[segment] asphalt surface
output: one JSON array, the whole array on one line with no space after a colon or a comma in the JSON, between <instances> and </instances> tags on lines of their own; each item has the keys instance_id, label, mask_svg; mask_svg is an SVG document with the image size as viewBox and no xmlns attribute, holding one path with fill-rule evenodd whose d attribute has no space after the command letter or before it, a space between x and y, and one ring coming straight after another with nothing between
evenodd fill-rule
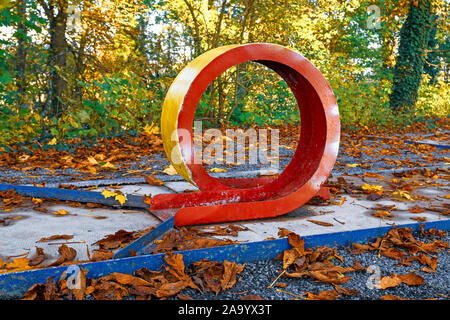
<instances>
[{"instance_id":1,"label":"asphalt surface","mask_svg":"<svg viewBox=\"0 0 450 320\"><path fill-rule=\"evenodd\" d=\"M435 273L428 273L418 270L425 267L415 260L411 266L397 266L398 261L382 256L378 257L378 252L376 251L354 255L345 247L339 247L337 253L342 257L344 264L333 258L333 264L347 267L353 265L353 258L357 259L363 267L379 268L381 277L395 273L400 275L414 272L423 277L425 285L409 286L403 283L396 287L384 289L371 288L369 278L375 274L364 271L349 272L344 275L353 278L340 286L347 289L355 289L359 291L359 295L349 296L341 296L336 300L378 300L384 295L392 295L407 299L421 300L426 299L450 300L450 257L448 249L437 254L438 260L438 265ZM309 278L289 278L284 276L280 277L276 283L285 283L286 287L280 288L274 286L269 289L268 287L278 276L282 270L282 261L269 260L246 264L243 272L239 274L238 281L234 287L217 295L208 292L201 294L196 290L188 288L181 292L197 300L238 300L247 295L256 295L267 300L288 300L305 298L304 293L309 292L316 294L325 290L334 290L333 285L316 281ZM415 232L414 236L418 241L428 242L431 238L426 238ZM450 236L448 235L444 238L439 238L440 240L450 242Z\"/></svg>"}]
</instances>

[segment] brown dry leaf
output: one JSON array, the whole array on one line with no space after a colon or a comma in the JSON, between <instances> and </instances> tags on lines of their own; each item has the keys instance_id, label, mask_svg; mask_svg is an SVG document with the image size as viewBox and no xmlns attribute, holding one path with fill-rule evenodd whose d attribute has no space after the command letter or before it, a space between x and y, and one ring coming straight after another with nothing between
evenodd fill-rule
<instances>
[{"instance_id":1,"label":"brown dry leaf","mask_svg":"<svg viewBox=\"0 0 450 320\"><path fill-rule=\"evenodd\" d=\"M384 289L392 287L396 287L402 283L404 283L410 286L418 285L422 285L425 284L423 279L421 276L414 273L410 273L402 275L398 275L394 273L389 276L382 277L380 280L379 284L379 288L384 290Z\"/></svg>"},{"instance_id":2,"label":"brown dry leaf","mask_svg":"<svg viewBox=\"0 0 450 320\"><path fill-rule=\"evenodd\" d=\"M302 295L305 295L306 296L308 300L334 300L338 297L340 296L338 292L334 290L329 290L327 291L322 291L317 294L317 295L310 292L306 292Z\"/></svg>"},{"instance_id":3,"label":"brown dry leaf","mask_svg":"<svg viewBox=\"0 0 450 320\"><path fill-rule=\"evenodd\" d=\"M120 230L115 233L116 234L108 235L104 238L94 243L94 245L98 245L100 249L110 250L111 249L116 249L120 247L124 244L130 242L135 239L135 232L129 232L124 230Z\"/></svg>"},{"instance_id":4,"label":"brown dry leaf","mask_svg":"<svg viewBox=\"0 0 450 320\"><path fill-rule=\"evenodd\" d=\"M69 240L73 238L73 235L54 235L46 238L42 238L35 242L46 242L56 240Z\"/></svg>"},{"instance_id":5,"label":"brown dry leaf","mask_svg":"<svg viewBox=\"0 0 450 320\"><path fill-rule=\"evenodd\" d=\"M388 211L384 210L376 210L375 213L371 213L371 216L383 219L390 219L392 218L392 214Z\"/></svg>"},{"instance_id":6,"label":"brown dry leaf","mask_svg":"<svg viewBox=\"0 0 450 320\"><path fill-rule=\"evenodd\" d=\"M308 219L306 220L308 221L315 224L327 227L334 226L334 224L326 222L314 220Z\"/></svg>"},{"instance_id":7,"label":"brown dry leaf","mask_svg":"<svg viewBox=\"0 0 450 320\"><path fill-rule=\"evenodd\" d=\"M241 296L240 299L241 300L265 300L265 299L257 295L250 294L250 295Z\"/></svg>"},{"instance_id":8,"label":"brown dry leaf","mask_svg":"<svg viewBox=\"0 0 450 320\"><path fill-rule=\"evenodd\" d=\"M138 277L133 276L128 274L120 273L111 273L110 276L118 283L122 285L128 285L137 287L138 286L151 286L151 283L150 283L143 279Z\"/></svg>"},{"instance_id":9,"label":"brown dry leaf","mask_svg":"<svg viewBox=\"0 0 450 320\"><path fill-rule=\"evenodd\" d=\"M352 254L358 254L368 252L374 250L374 248L369 245L365 244L356 243L352 243L352 249L350 250Z\"/></svg>"},{"instance_id":10,"label":"brown dry leaf","mask_svg":"<svg viewBox=\"0 0 450 320\"><path fill-rule=\"evenodd\" d=\"M283 269L286 269L293 264L298 257L299 255L298 251L294 248L293 249L289 249L284 251L283 254Z\"/></svg>"},{"instance_id":11,"label":"brown dry leaf","mask_svg":"<svg viewBox=\"0 0 450 320\"><path fill-rule=\"evenodd\" d=\"M50 266L58 266L64 263L72 261L76 257L77 253L75 249L69 247L64 244L63 244L58 248L58 252L59 252L61 256L56 261L49 265Z\"/></svg>"},{"instance_id":12,"label":"brown dry leaf","mask_svg":"<svg viewBox=\"0 0 450 320\"><path fill-rule=\"evenodd\" d=\"M359 290L355 289L347 289L337 285L334 285L335 290L341 295L351 296L355 296L360 294Z\"/></svg>"},{"instance_id":13,"label":"brown dry leaf","mask_svg":"<svg viewBox=\"0 0 450 320\"><path fill-rule=\"evenodd\" d=\"M46 258L46 254L45 254L43 249L38 247L36 247L36 252L34 257L30 258L29 265L32 266L36 266L42 263Z\"/></svg>"},{"instance_id":14,"label":"brown dry leaf","mask_svg":"<svg viewBox=\"0 0 450 320\"><path fill-rule=\"evenodd\" d=\"M410 211L412 213L421 213L425 211L425 209L420 207L417 205L414 206L409 208L408 211Z\"/></svg>"},{"instance_id":15,"label":"brown dry leaf","mask_svg":"<svg viewBox=\"0 0 450 320\"><path fill-rule=\"evenodd\" d=\"M381 255L391 258L391 259L402 260L405 255L406 257L406 253L404 253L401 249L393 248L387 248L389 249L384 249L380 250Z\"/></svg>"},{"instance_id":16,"label":"brown dry leaf","mask_svg":"<svg viewBox=\"0 0 450 320\"><path fill-rule=\"evenodd\" d=\"M293 233L293 232L287 229L283 228L279 228L278 236L281 238L287 237L289 234Z\"/></svg>"},{"instance_id":17,"label":"brown dry leaf","mask_svg":"<svg viewBox=\"0 0 450 320\"><path fill-rule=\"evenodd\" d=\"M392 274L394 275L382 277L379 282L378 287L383 290L391 287L395 287L401 284L402 282L400 278L395 274Z\"/></svg>"},{"instance_id":18,"label":"brown dry leaf","mask_svg":"<svg viewBox=\"0 0 450 320\"><path fill-rule=\"evenodd\" d=\"M108 251L95 251L92 256L90 260L95 262L98 261L102 261L112 259L114 255L114 252Z\"/></svg>"},{"instance_id":19,"label":"brown dry leaf","mask_svg":"<svg viewBox=\"0 0 450 320\"><path fill-rule=\"evenodd\" d=\"M384 295L379 298L382 300L408 300L403 298L402 297L388 294L386 295Z\"/></svg>"},{"instance_id":20,"label":"brown dry leaf","mask_svg":"<svg viewBox=\"0 0 450 320\"><path fill-rule=\"evenodd\" d=\"M432 270L435 271L437 267L438 257L429 257L423 254L424 253L420 253L416 256L417 258L417 260L422 264L431 267Z\"/></svg>"},{"instance_id":21,"label":"brown dry leaf","mask_svg":"<svg viewBox=\"0 0 450 320\"><path fill-rule=\"evenodd\" d=\"M59 298L57 292L57 288L52 277L49 277L46 284L40 283L42 284L36 284L31 287L27 290L23 296L22 300L55 300Z\"/></svg>"},{"instance_id":22,"label":"brown dry leaf","mask_svg":"<svg viewBox=\"0 0 450 320\"><path fill-rule=\"evenodd\" d=\"M179 254L175 253L177 254L167 254L163 257L165 261L169 267L166 267L166 270L176 278L180 280L186 281L189 277L185 272L185 266L183 260L183 255Z\"/></svg>"},{"instance_id":23,"label":"brown dry leaf","mask_svg":"<svg viewBox=\"0 0 450 320\"><path fill-rule=\"evenodd\" d=\"M419 222L423 222L427 221L427 217L410 217L411 220L414 220Z\"/></svg>"},{"instance_id":24,"label":"brown dry leaf","mask_svg":"<svg viewBox=\"0 0 450 320\"><path fill-rule=\"evenodd\" d=\"M159 179L152 176L145 175L144 177L149 185L156 186L160 186L164 185L164 182Z\"/></svg>"},{"instance_id":25,"label":"brown dry leaf","mask_svg":"<svg viewBox=\"0 0 450 320\"><path fill-rule=\"evenodd\" d=\"M332 284L342 284L352 279L348 276L344 276L342 273L334 271L327 271L326 269L324 270L310 271L309 270L308 275L319 281Z\"/></svg>"},{"instance_id":26,"label":"brown dry leaf","mask_svg":"<svg viewBox=\"0 0 450 320\"><path fill-rule=\"evenodd\" d=\"M187 295L179 293L177 296L178 299L181 300L194 300L193 298Z\"/></svg>"},{"instance_id":27,"label":"brown dry leaf","mask_svg":"<svg viewBox=\"0 0 450 320\"><path fill-rule=\"evenodd\" d=\"M229 288L233 287L237 280L236 279L237 274L241 273L243 270L245 266L245 264L241 265L236 264L236 263L225 260L223 266L224 264L224 272L223 277L220 281L222 289L223 290L229 289Z\"/></svg>"},{"instance_id":28,"label":"brown dry leaf","mask_svg":"<svg viewBox=\"0 0 450 320\"><path fill-rule=\"evenodd\" d=\"M178 282L170 283L166 283L160 286L156 292L156 294L155 292L156 297L160 298L172 296L178 293L185 288L186 288L187 285L185 281L176 281Z\"/></svg>"},{"instance_id":29,"label":"brown dry leaf","mask_svg":"<svg viewBox=\"0 0 450 320\"><path fill-rule=\"evenodd\" d=\"M423 277L412 272L407 274L402 275L398 275L398 276L402 282L410 286L420 285L424 285L425 283Z\"/></svg>"},{"instance_id":30,"label":"brown dry leaf","mask_svg":"<svg viewBox=\"0 0 450 320\"><path fill-rule=\"evenodd\" d=\"M91 280L91 284L92 288L88 287L86 291L93 295L96 300L122 300L124 296L129 296L129 291L125 287L111 280L112 279L109 275L98 279Z\"/></svg>"}]
</instances>

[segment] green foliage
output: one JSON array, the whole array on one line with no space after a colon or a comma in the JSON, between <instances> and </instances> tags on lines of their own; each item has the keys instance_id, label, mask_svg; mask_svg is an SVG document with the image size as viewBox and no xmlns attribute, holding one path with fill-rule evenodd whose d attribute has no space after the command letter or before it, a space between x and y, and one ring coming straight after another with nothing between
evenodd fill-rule
<instances>
[{"instance_id":1,"label":"green foliage","mask_svg":"<svg viewBox=\"0 0 450 320\"><path fill-rule=\"evenodd\" d=\"M410 108L416 103L418 96L418 92L422 79L424 60L424 54L428 43L429 35L432 24L432 0L418 0L416 3L412 0L409 10L408 16L400 32L400 42L398 59L395 66L392 92L390 96L390 103L392 108L397 111Z\"/></svg>"},{"instance_id":2,"label":"green foliage","mask_svg":"<svg viewBox=\"0 0 450 320\"><path fill-rule=\"evenodd\" d=\"M11 0L11 6L0 11L0 144L10 144L36 139L44 143L56 136L58 141L79 136L92 138L129 131L138 132L148 123L158 123L165 94L172 81L183 67L201 53L219 46L236 43L266 42L277 43L298 51L319 68L331 85L338 101L343 127L379 125L393 127L433 116L446 117L449 113L449 42L446 15L448 4L443 0L433 0L435 11L430 10L432 0L418 0L418 6L409 7L410 0L382 0L376 3L381 9L380 28L368 28L368 7L374 3L370 0L296 0L290 1L268 0L239 1L235 0L204 1L184 0L91 0L35 1L27 0L25 17L17 10L19 0ZM298 123L300 119L295 99L284 81L275 72L252 62L233 67L212 82L201 99L195 116L206 125L259 126ZM62 40L64 61L57 63L51 53L51 17L41 4L65 3L80 9L80 29L66 29ZM17 67L20 38L24 44L20 49L26 53L25 69L21 77ZM64 80L61 91L54 92L55 74ZM59 103L58 113L50 110L55 98Z\"/></svg>"}]
</instances>

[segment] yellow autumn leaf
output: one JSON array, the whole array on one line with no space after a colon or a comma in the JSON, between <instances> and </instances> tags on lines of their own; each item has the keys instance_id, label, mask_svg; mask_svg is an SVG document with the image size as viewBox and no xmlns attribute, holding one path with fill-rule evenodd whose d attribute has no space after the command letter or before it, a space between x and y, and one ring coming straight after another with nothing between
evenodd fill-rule
<instances>
[{"instance_id":1,"label":"yellow autumn leaf","mask_svg":"<svg viewBox=\"0 0 450 320\"><path fill-rule=\"evenodd\" d=\"M405 199L411 201L415 201L407 192L398 190L400 191L397 191L393 192L394 197L400 200L404 200Z\"/></svg>"},{"instance_id":2,"label":"yellow autumn leaf","mask_svg":"<svg viewBox=\"0 0 450 320\"><path fill-rule=\"evenodd\" d=\"M144 132L150 135L151 134L158 134L159 132L159 127L153 123L151 124L146 124L144 128L143 127Z\"/></svg>"},{"instance_id":3,"label":"yellow autumn leaf","mask_svg":"<svg viewBox=\"0 0 450 320\"><path fill-rule=\"evenodd\" d=\"M353 168L358 166L361 165L356 163L354 164L346 164L347 167L349 167Z\"/></svg>"},{"instance_id":4,"label":"yellow autumn leaf","mask_svg":"<svg viewBox=\"0 0 450 320\"><path fill-rule=\"evenodd\" d=\"M92 165L96 165L98 164L97 160L93 157L88 157L88 159L87 159L90 164Z\"/></svg>"},{"instance_id":5,"label":"yellow autumn leaf","mask_svg":"<svg viewBox=\"0 0 450 320\"><path fill-rule=\"evenodd\" d=\"M109 162L108 162L103 165L102 166L103 168L118 169L120 168L115 166Z\"/></svg>"},{"instance_id":6,"label":"yellow autumn leaf","mask_svg":"<svg viewBox=\"0 0 450 320\"><path fill-rule=\"evenodd\" d=\"M126 198L123 194L115 192L105 189L101 194L106 198L112 197L122 205L125 203L126 203Z\"/></svg>"},{"instance_id":7,"label":"yellow autumn leaf","mask_svg":"<svg viewBox=\"0 0 450 320\"><path fill-rule=\"evenodd\" d=\"M163 170L162 172L168 175L173 175L177 174L177 172L175 168L171 165L170 166Z\"/></svg>"},{"instance_id":8,"label":"yellow autumn leaf","mask_svg":"<svg viewBox=\"0 0 450 320\"><path fill-rule=\"evenodd\" d=\"M223 172L227 172L227 169L219 168L212 168L208 170L210 171L208 172L215 172L213 173Z\"/></svg>"},{"instance_id":9,"label":"yellow autumn leaf","mask_svg":"<svg viewBox=\"0 0 450 320\"><path fill-rule=\"evenodd\" d=\"M8 263L5 265L6 269L0 269L0 273L5 273L21 271L32 269L33 268L29 266L29 259L25 258L17 258L12 261L13 262ZM1 268L1 263L0 266Z\"/></svg>"},{"instance_id":10,"label":"yellow autumn leaf","mask_svg":"<svg viewBox=\"0 0 450 320\"><path fill-rule=\"evenodd\" d=\"M69 214L69 212L63 209L59 209L61 210L58 210L52 213L59 216L61 216Z\"/></svg>"},{"instance_id":11,"label":"yellow autumn leaf","mask_svg":"<svg viewBox=\"0 0 450 320\"><path fill-rule=\"evenodd\" d=\"M24 154L22 155L18 158L21 162L23 162L29 159L30 156L26 154Z\"/></svg>"},{"instance_id":12,"label":"yellow autumn leaf","mask_svg":"<svg viewBox=\"0 0 450 320\"><path fill-rule=\"evenodd\" d=\"M126 203L126 197L122 194L118 194L115 196L115 200L120 201L118 202L122 205Z\"/></svg>"},{"instance_id":13,"label":"yellow autumn leaf","mask_svg":"<svg viewBox=\"0 0 450 320\"><path fill-rule=\"evenodd\" d=\"M116 193L111 191L107 189L106 189L100 193L106 198L112 197L116 196Z\"/></svg>"},{"instance_id":14,"label":"yellow autumn leaf","mask_svg":"<svg viewBox=\"0 0 450 320\"><path fill-rule=\"evenodd\" d=\"M51 145L56 145L57 144L57 140L56 137L55 137L46 144Z\"/></svg>"},{"instance_id":15,"label":"yellow autumn leaf","mask_svg":"<svg viewBox=\"0 0 450 320\"><path fill-rule=\"evenodd\" d=\"M360 187L365 191L376 192L383 191L383 186L379 185L371 185L366 183Z\"/></svg>"},{"instance_id":16,"label":"yellow autumn leaf","mask_svg":"<svg viewBox=\"0 0 450 320\"><path fill-rule=\"evenodd\" d=\"M445 195L444 198L449 199L450 199L450 193L449 195Z\"/></svg>"}]
</instances>

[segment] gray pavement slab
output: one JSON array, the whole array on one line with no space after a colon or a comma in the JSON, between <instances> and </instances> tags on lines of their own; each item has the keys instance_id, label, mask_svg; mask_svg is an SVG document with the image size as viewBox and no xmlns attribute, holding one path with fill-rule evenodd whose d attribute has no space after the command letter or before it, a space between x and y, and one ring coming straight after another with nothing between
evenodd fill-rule
<instances>
[{"instance_id":1,"label":"gray pavement slab","mask_svg":"<svg viewBox=\"0 0 450 320\"><path fill-rule=\"evenodd\" d=\"M269 238L277 238L279 228L285 228L302 236L323 234L362 229L416 223L410 218L425 217L427 222L444 220L450 217L435 211L426 210L420 213L413 213L407 210L414 206L429 208L439 206L448 201L445 197L450 191L447 180L442 179L432 179L430 186L424 184L410 193L415 201L398 200L386 197L376 201L370 201L361 195L340 195L331 200L335 203L325 206L306 205L288 214L276 218L260 220L241 221L233 223L248 228L248 230L239 232L238 237L232 239L242 242L260 241ZM43 248L45 252L56 259L59 255L56 249L60 246L52 243L60 243L65 241L53 241L49 243L36 242L41 238L59 234L73 235L69 245L78 251L77 260L86 260L88 248L91 253L98 247L92 244L108 235L122 229L128 231L141 231L159 224L160 220L144 210L129 210L109 208L99 208L73 207L68 204L45 201L44 203L49 212L45 213L33 210L31 206L22 208L16 208L9 212L1 212L0 217L20 218L0 228L0 259L29 252L33 254L36 246ZM153 195L197 189L187 182L171 181L162 186L152 186L145 184L122 185L118 187L123 193L139 195ZM346 176L347 182L362 185L363 183L382 184L386 190L390 187L385 182L370 178ZM379 206L390 206L395 204L396 210L390 211L391 217L384 219L373 216ZM60 216L51 213L60 210L66 210L67 214ZM99 192L110 187L104 186L92 191ZM314 221L327 222L328 226L318 224ZM386 179L393 177L386 174ZM207 224L206 229L212 227Z\"/></svg>"}]
</instances>

